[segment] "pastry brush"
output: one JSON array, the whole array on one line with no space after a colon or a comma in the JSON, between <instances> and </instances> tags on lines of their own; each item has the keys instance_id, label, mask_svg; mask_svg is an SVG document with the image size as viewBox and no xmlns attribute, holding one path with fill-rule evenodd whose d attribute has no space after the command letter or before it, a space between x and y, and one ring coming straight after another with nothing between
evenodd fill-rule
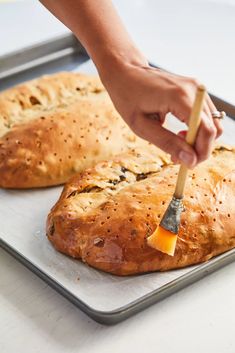
<instances>
[{"instance_id":1,"label":"pastry brush","mask_svg":"<svg viewBox=\"0 0 235 353\"><path fill-rule=\"evenodd\" d=\"M186 182L188 169L185 165L181 165L179 171L178 175L174 194L172 199L159 225L152 235L147 238L147 242L149 246L169 255L173 256L175 251L177 236L179 229L180 224L181 214L184 208L183 203L183 196L185 184ZM199 86L196 93L195 99L189 120L189 126L188 131L186 137L186 142L193 146L196 138L198 128L200 124L200 118L203 106L203 103L206 90L204 86Z\"/></svg>"}]
</instances>

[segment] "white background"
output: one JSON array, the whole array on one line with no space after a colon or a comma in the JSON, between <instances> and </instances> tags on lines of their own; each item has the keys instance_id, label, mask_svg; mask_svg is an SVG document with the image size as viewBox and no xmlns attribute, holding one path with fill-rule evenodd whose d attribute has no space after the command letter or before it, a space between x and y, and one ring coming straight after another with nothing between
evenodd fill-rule
<instances>
[{"instance_id":1,"label":"white background","mask_svg":"<svg viewBox=\"0 0 235 353\"><path fill-rule=\"evenodd\" d=\"M112 327L106 327L94 322L11 257L1 250L0 257L0 353L73 352L107 352L111 353L122 352L150 352L231 353L235 352L235 308L234 304L235 292L235 264L230 265L209 276L122 323ZM199 77L214 93L234 103L235 61L235 1L185 1L166 0L162 1L146 0L116 1L117 7L134 39L147 56L158 64L176 72ZM64 33L65 29L35 1L0 4L0 55L7 52L58 34Z\"/></svg>"}]
</instances>

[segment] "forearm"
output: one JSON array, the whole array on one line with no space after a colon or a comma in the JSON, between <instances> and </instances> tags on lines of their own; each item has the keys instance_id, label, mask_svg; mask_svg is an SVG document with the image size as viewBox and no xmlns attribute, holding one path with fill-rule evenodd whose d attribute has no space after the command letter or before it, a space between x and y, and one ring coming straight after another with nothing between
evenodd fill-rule
<instances>
[{"instance_id":1,"label":"forearm","mask_svg":"<svg viewBox=\"0 0 235 353\"><path fill-rule=\"evenodd\" d=\"M99 71L103 72L104 65L110 69L110 66L115 65L114 66L125 63L130 64L142 64L147 62L134 44L122 23L111 1L109 0L84 0L42 0L41 2L74 33L82 43L95 63Z\"/></svg>"},{"instance_id":2,"label":"forearm","mask_svg":"<svg viewBox=\"0 0 235 353\"><path fill-rule=\"evenodd\" d=\"M190 115L198 82L192 79L171 74L148 66L147 60L137 48L126 31L110 0L42 0L40 1L78 37L92 58L99 72L101 78L118 112L137 135L155 144L171 155L174 161L180 161L191 167L208 157L211 151L215 137L222 133L221 123L217 119L213 120L211 115L216 109L208 94L205 101L201 124L194 149L186 143L183 139L164 128L162 124L168 111L187 124ZM154 115L157 121L148 119Z\"/></svg>"}]
</instances>

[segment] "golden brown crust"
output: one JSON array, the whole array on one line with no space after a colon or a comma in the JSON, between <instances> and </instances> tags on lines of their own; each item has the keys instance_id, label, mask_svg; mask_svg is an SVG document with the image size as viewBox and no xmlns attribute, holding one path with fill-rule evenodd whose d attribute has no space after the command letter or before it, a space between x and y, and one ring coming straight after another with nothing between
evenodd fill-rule
<instances>
[{"instance_id":1,"label":"golden brown crust","mask_svg":"<svg viewBox=\"0 0 235 353\"><path fill-rule=\"evenodd\" d=\"M185 210L182 215L181 225L174 258L149 247L146 240L157 226L172 196L177 175L178 167L167 162L159 156L143 152L123 155L111 161L101 163L79 175L75 176L65 187L59 200L49 214L47 224L47 235L49 239L58 250L71 256L82 260L92 266L105 271L120 275L126 275L151 271L178 268L205 261L216 255L235 247L235 229L234 225L235 209L235 149L222 146L215 149L211 158L190 172L184 200Z\"/></svg>"},{"instance_id":2,"label":"golden brown crust","mask_svg":"<svg viewBox=\"0 0 235 353\"><path fill-rule=\"evenodd\" d=\"M37 79L8 90L0 94L0 187L13 188L23 188L49 186L63 183L75 173L80 171L114 155L142 145L149 149L155 148L134 135L114 108L106 91L97 77L74 73L60 73Z\"/></svg>"}]
</instances>

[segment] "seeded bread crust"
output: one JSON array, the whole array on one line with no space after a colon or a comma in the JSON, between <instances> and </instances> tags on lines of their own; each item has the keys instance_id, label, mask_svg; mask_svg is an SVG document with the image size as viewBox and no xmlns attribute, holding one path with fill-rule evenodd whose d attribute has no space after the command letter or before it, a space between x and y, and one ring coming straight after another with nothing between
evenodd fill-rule
<instances>
[{"instance_id":1,"label":"seeded bread crust","mask_svg":"<svg viewBox=\"0 0 235 353\"><path fill-rule=\"evenodd\" d=\"M115 155L141 146L147 148L154 149L156 148L134 135L114 108L108 95L98 78L78 73L65 72L49 76L45 76L10 89L0 94L0 187L11 188L26 188L50 186L64 183L74 174L94 165L101 160L110 158Z\"/></svg>"},{"instance_id":2,"label":"seeded bread crust","mask_svg":"<svg viewBox=\"0 0 235 353\"><path fill-rule=\"evenodd\" d=\"M99 163L95 167L75 176L66 184L59 200L50 212L47 222L47 236L57 250L73 257L81 259L89 265L104 271L119 275L127 275L159 270L163 271L187 266L206 261L217 255L235 247L235 147L221 146L215 149L210 159L189 173L184 200L185 210L182 214L181 224L174 257L169 256L149 247L147 243L147 237L151 235L159 223L172 197L179 167L171 164L162 156L141 151L122 155L110 161Z\"/></svg>"}]
</instances>

